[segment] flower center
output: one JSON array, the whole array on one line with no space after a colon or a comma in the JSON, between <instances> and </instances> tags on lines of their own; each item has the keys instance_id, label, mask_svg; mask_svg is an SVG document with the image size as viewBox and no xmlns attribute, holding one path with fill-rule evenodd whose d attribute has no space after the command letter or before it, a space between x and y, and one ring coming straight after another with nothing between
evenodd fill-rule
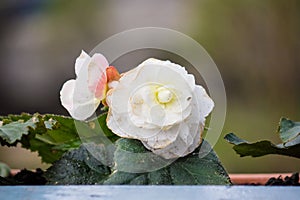
<instances>
[{"instance_id":1,"label":"flower center","mask_svg":"<svg viewBox=\"0 0 300 200\"><path fill-rule=\"evenodd\" d=\"M156 96L159 103L163 104L168 103L173 99L173 96L172 92L168 89L164 87L159 87L156 91Z\"/></svg>"}]
</instances>

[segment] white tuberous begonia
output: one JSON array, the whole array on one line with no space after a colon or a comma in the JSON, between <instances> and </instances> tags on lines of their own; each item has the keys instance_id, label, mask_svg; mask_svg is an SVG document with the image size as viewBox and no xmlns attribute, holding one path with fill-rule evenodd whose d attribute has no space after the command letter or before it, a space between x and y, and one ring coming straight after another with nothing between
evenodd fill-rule
<instances>
[{"instance_id":1,"label":"white tuberous begonia","mask_svg":"<svg viewBox=\"0 0 300 200\"><path fill-rule=\"evenodd\" d=\"M194 76L190 74L182 67L169 61L163 61L151 58L145 61L135 68L123 74L114 88L108 91L106 101L109 107L109 111L107 119L107 125L113 132L121 137L136 139L140 140L144 146L153 152L167 159L182 157L192 152L198 147L202 140L202 133L204 129L205 119L213 109L214 103L208 95L203 87L195 84Z\"/></svg>"},{"instance_id":2,"label":"white tuberous begonia","mask_svg":"<svg viewBox=\"0 0 300 200\"><path fill-rule=\"evenodd\" d=\"M112 80L116 77L108 78L107 75L107 71L109 71L110 76L115 75L119 75L115 68L109 65L107 59L101 54L97 53L90 57L86 52L82 51L79 57L76 59L75 66L76 79L72 79L65 82L60 92L60 97L62 105L66 108L72 117L79 120L85 120L91 116L95 111L101 102L101 101L105 100L107 89L108 79Z\"/></svg>"}]
</instances>

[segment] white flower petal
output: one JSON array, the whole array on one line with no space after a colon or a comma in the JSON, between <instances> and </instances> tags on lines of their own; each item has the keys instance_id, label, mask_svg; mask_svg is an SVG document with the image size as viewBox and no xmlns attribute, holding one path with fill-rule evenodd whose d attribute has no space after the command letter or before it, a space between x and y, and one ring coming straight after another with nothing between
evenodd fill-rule
<instances>
[{"instance_id":1,"label":"white flower petal","mask_svg":"<svg viewBox=\"0 0 300 200\"><path fill-rule=\"evenodd\" d=\"M155 136L159 131L160 130L154 129L145 129L142 127L138 127L134 125L128 116L128 113L115 113L114 111L110 110L107 117L107 125L115 134L120 136L121 137L137 139L147 139L147 138Z\"/></svg>"},{"instance_id":2,"label":"white flower petal","mask_svg":"<svg viewBox=\"0 0 300 200\"><path fill-rule=\"evenodd\" d=\"M101 101L98 99L94 99L89 102L85 102L84 104L74 104L73 115L71 116L75 119L80 120L85 120L91 116L92 116L93 112L94 114Z\"/></svg>"},{"instance_id":3,"label":"white flower petal","mask_svg":"<svg viewBox=\"0 0 300 200\"><path fill-rule=\"evenodd\" d=\"M184 68L179 66L180 65L173 64L168 61L158 61L154 59L148 59L141 64L137 67L138 75L135 79L135 85L142 85L147 82L151 82L159 84L163 86L168 86L175 89L175 94L180 103L180 107L176 107L179 113L186 108L189 104L186 98L190 97L195 87L195 81L193 76L188 75Z\"/></svg>"},{"instance_id":4,"label":"white flower petal","mask_svg":"<svg viewBox=\"0 0 300 200\"><path fill-rule=\"evenodd\" d=\"M80 120L85 120L91 116L95 111L105 96L106 90L106 68L108 67L108 63L104 56L100 54L96 54L91 57L86 53L83 50L80 55L76 60L75 66L76 80L71 80L66 82L63 87L61 91L61 100L62 104L68 111L73 118Z\"/></svg>"},{"instance_id":5,"label":"white flower petal","mask_svg":"<svg viewBox=\"0 0 300 200\"><path fill-rule=\"evenodd\" d=\"M60 97L62 104L68 111L73 118L79 120L84 120L91 116L95 111L99 105L100 101L96 99L93 99L91 97L87 98L83 101L83 104L81 101L77 101L75 100L79 100L74 98L74 92L76 89L76 81L74 80L68 80L63 86L60 93ZM91 99L93 100L86 100L87 99Z\"/></svg>"},{"instance_id":6,"label":"white flower petal","mask_svg":"<svg viewBox=\"0 0 300 200\"><path fill-rule=\"evenodd\" d=\"M114 133L122 137L137 139L141 141L147 149L167 159L182 157L194 151L199 145L202 139L202 133L204 128L205 118L211 111L214 105L213 101L209 97L203 87L195 85L194 77L191 75L182 67L169 61L162 61L154 59L148 59L132 70L123 74L115 87L108 92L106 101L109 106L109 111L107 119L107 125Z\"/></svg>"},{"instance_id":7,"label":"white flower petal","mask_svg":"<svg viewBox=\"0 0 300 200\"><path fill-rule=\"evenodd\" d=\"M198 86L197 84L195 92L197 96L197 101L199 113L202 118L203 118L207 117L212 110L214 106L214 102L212 100L207 94L205 90L202 86Z\"/></svg>"},{"instance_id":8,"label":"white flower petal","mask_svg":"<svg viewBox=\"0 0 300 200\"><path fill-rule=\"evenodd\" d=\"M152 137L147 138L141 141L147 146L148 149L153 150L157 149L161 149L165 148L176 140L181 131L182 127L180 124L178 124L166 129L161 129L157 134Z\"/></svg>"},{"instance_id":9,"label":"white flower petal","mask_svg":"<svg viewBox=\"0 0 300 200\"><path fill-rule=\"evenodd\" d=\"M117 93L116 91L114 92L116 96L115 99L120 98L127 100L129 99L129 95L127 91L134 91L136 88L150 83L163 85L168 87L172 82L172 88L175 88L175 94L180 102L180 106L175 106L174 108L176 112L180 112L186 108L189 104L188 98L190 97L195 87L195 81L193 76L187 74L186 70L178 65L171 63L168 61L160 61L152 58L148 59L132 70L123 74L119 81L118 87L114 88L117 90L122 90ZM116 110L124 109L124 105L120 107L115 107ZM113 104L110 106L118 106ZM134 82L134 84L130 83ZM171 66L168 65L171 64Z\"/></svg>"},{"instance_id":10,"label":"white flower petal","mask_svg":"<svg viewBox=\"0 0 300 200\"><path fill-rule=\"evenodd\" d=\"M85 63L89 63L91 58L90 57L86 52L82 50L80 56L76 59L75 66L75 72L77 77L79 75L82 68L85 64Z\"/></svg>"},{"instance_id":11,"label":"white flower petal","mask_svg":"<svg viewBox=\"0 0 300 200\"><path fill-rule=\"evenodd\" d=\"M71 79L64 83L64 84L60 92L60 99L62 104L68 111L72 116L73 112L72 113L73 106L73 97L75 85L75 80Z\"/></svg>"},{"instance_id":12,"label":"white flower petal","mask_svg":"<svg viewBox=\"0 0 300 200\"><path fill-rule=\"evenodd\" d=\"M199 125L200 116L197 112L193 112L184 122L180 124L180 128L178 130L178 137L173 137L177 140L172 140L172 142L168 142L166 146L159 147L159 141L162 143L167 141L161 139L157 136L149 139L145 142L144 140L143 143L144 145L158 155L162 156L166 159L170 159L180 157L183 155L187 155L193 151L198 147L201 142L201 137L203 130L204 125L201 121ZM197 103L196 100L193 104L193 110L197 110ZM174 133L174 130L169 130L173 133ZM164 137L165 132L164 134L160 135Z\"/></svg>"},{"instance_id":13,"label":"white flower petal","mask_svg":"<svg viewBox=\"0 0 300 200\"><path fill-rule=\"evenodd\" d=\"M202 140L202 134L204 130L204 125L200 125L198 128L197 132L196 130L197 134L195 134L193 141L194 142L190 145L189 146L186 152L185 151L185 155L186 155L192 152L201 144Z\"/></svg>"},{"instance_id":14,"label":"white flower petal","mask_svg":"<svg viewBox=\"0 0 300 200\"><path fill-rule=\"evenodd\" d=\"M105 57L101 54L94 54L91 59L90 63L88 65L88 83L90 91L94 93L96 97L102 100L103 99L105 95L107 78L106 75L106 69L109 65Z\"/></svg>"},{"instance_id":15,"label":"white flower petal","mask_svg":"<svg viewBox=\"0 0 300 200\"><path fill-rule=\"evenodd\" d=\"M112 81L108 83L109 90L110 89L111 89L115 88L118 84L120 82L116 81Z\"/></svg>"},{"instance_id":16,"label":"white flower petal","mask_svg":"<svg viewBox=\"0 0 300 200\"><path fill-rule=\"evenodd\" d=\"M165 148L162 149L152 150L154 153L163 157L166 159L169 159L181 157L187 155L192 152L200 145L201 141L200 133L202 132L199 127L198 131L197 129L197 134L194 135L194 138L191 138L191 135L187 136L184 131L185 129L181 132L177 138L178 139ZM188 137L189 142L190 141L192 141L192 143L188 145L186 143Z\"/></svg>"}]
</instances>

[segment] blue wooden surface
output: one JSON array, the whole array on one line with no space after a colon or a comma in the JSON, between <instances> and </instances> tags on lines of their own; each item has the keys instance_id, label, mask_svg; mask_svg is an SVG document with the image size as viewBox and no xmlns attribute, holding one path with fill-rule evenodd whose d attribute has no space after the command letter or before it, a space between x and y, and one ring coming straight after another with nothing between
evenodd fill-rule
<instances>
[{"instance_id":1,"label":"blue wooden surface","mask_svg":"<svg viewBox=\"0 0 300 200\"><path fill-rule=\"evenodd\" d=\"M165 200L172 199L170 200L186 199L190 200L203 199L236 199L240 200L249 199L253 199L257 200L262 199L286 199L290 200L295 199L300 199L300 187L279 187L271 186L273 187L257 186L223 186L0 186L0 200L16 200L20 199L25 200L39 200L50 199L91 200L97 199L110 200L136 200L134 199L143 200Z\"/></svg>"}]
</instances>

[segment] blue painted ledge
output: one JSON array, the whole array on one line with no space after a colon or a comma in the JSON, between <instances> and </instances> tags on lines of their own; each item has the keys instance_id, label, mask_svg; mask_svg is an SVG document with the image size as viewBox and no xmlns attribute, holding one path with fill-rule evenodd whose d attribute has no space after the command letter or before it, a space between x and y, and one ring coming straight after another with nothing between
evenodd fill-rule
<instances>
[{"instance_id":1,"label":"blue painted ledge","mask_svg":"<svg viewBox=\"0 0 300 200\"><path fill-rule=\"evenodd\" d=\"M64 199L77 200L92 200L96 199L111 200L161 200L183 200L188 199L192 200L201 199L236 199L240 200L249 199L273 199L271 200L280 199L286 199L291 200L300 198L300 187L278 187L274 186L270 187L262 186L0 186L0 199L7 200L17 200L22 199L37 200L56 199L60 200Z\"/></svg>"}]
</instances>

